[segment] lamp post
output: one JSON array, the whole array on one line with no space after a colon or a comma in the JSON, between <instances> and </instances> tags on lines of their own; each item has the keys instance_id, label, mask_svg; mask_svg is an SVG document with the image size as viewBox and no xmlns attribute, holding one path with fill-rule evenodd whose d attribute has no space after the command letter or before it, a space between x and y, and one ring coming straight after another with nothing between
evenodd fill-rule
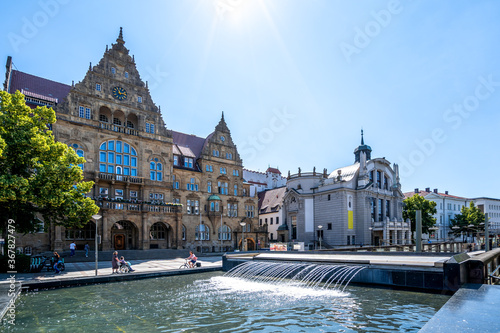
<instances>
[{"instance_id":1,"label":"lamp post","mask_svg":"<svg viewBox=\"0 0 500 333\"><path fill-rule=\"evenodd\" d=\"M320 251L322 248L322 227L323 227L322 225L318 225L319 233L319 237Z\"/></svg>"},{"instance_id":2,"label":"lamp post","mask_svg":"<svg viewBox=\"0 0 500 333\"><path fill-rule=\"evenodd\" d=\"M373 227L369 227L370 232L371 236L371 240L370 242L371 246L374 246L373 241Z\"/></svg>"},{"instance_id":3,"label":"lamp post","mask_svg":"<svg viewBox=\"0 0 500 333\"><path fill-rule=\"evenodd\" d=\"M245 230L244 227L246 226L246 222L242 221L239 223L242 228L242 250L243 252L245 248L244 245L245 240L244 235Z\"/></svg>"},{"instance_id":4,"label":"lamp post","mask_svg":"<svg viewBox=\"0 0 500 333\"><path fill-rule=\"evenodd\" d=\"M95 262L95 276L99 275L98 274L98 229L97 224L98 220L102 218L102 216L97 214L95 215L92 216L92 217L95 221Z\"/></svg>"}]
</instances>

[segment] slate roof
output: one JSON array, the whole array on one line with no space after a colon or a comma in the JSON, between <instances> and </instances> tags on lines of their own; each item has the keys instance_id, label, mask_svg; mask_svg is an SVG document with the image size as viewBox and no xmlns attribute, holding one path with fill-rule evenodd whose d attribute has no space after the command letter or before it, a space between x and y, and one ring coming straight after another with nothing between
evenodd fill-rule
<instances>
[{"instance_id":1,"label":"slate roof","mask_svg":"<svg viewBox=\"0 0 500 333\"><path fill-rule=\"evenodd\" d=\"M201 154L202 150L207 139L179 132L172 131L173 143L178 146L180 154L185 156L199 158ZM176 152L174 149L174 155Z\"/></svg>"},{"instance_id":2,"label":"slate roof","mask_svg":"<svg viewBox=\"0 0 500 333\"><path fill-rule=\"evenodd\" d=\"M57 103L60 103L68 94L71 89L71 86L36 76L15 70L12 70L9 91L9 93L13 93L18 90L29 96Z\"/></svg>"},{"instance_id":3,"label":"slate roof","mask_svg":"<svg viewBox=\"0 0 500 333\"><path fill-rule=\"evenodd\" d=\"M281 207L286 190L286 187L282 187L274 189L259 192L258 194L259 202L258 200L259 213L264 214L278 211Z\"/></svg>"}]
</instances>

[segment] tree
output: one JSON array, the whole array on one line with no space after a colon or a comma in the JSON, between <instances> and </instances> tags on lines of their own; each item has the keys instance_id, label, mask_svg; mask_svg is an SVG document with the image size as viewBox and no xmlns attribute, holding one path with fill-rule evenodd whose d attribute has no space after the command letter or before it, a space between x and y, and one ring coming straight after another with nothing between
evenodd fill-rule
<instances>
[{"instance_id":1,"label":"tree","mask_svg":"<svg viewBox=\"0 0 500 333\"><path fill-rule=\"evenodd\" d=\"M416 228L416 211L421 209L422 221L422 233L429 233L429 228L434 226L437 220L433 216L436 212L436 202L431 201L427 200L422 196L415 194L414 196L407 198L403 201L403 219L411 219L411 229L413 233Z\"/></svg>"},{"instance_id":2,"label":"tree","mask_svg":"<svg viewBox=\"0 0 500 333\"><path fill-rule=\"evenodd\" d=\"M465 206L466 205L462 206L460 214L456 214L453 219L450 220L450 225L451 233L458 235L463 232L484 230L484 225L485 217L484 213L475 206L474 202L471 201L469 207Z\"/></svg>"},{"instance_id":3,"label":"tree","mask_svg":"<svg viewBox=\"0 0 500 333\"><path fill-rule=\"evenodd\" d=\"M99 209L91 198L85 196L92 188L94 182L82 182L83 173L78 165L86 161L77 155L73 149L60 142L56 142L48 126L56 121L55 113L51 108L39 107L32 109L25 105L24 95L17 91L14 95L0 90L0 227L5 235L8 220L15 220L15 232L26 233L38 230L40 219L44 221L46 227L51 224L61 225L67 227L81 227L89 221L92 215L97 213Z\"/></svg>"}]
</instances>

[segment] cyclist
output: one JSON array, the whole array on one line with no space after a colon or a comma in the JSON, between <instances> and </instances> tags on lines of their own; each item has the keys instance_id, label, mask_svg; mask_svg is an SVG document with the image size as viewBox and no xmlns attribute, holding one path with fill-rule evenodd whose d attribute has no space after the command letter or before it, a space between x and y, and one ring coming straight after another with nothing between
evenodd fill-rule
<instances>
[{"instance_id":1,"label":"cyclist","mask_svg":"<svg viewBox=\"0 0 500 333\"><path fill-rule=\"evenodd\" d=\"M197 260L197 258L191 250L190 252L190 256L187 258L186 259L190 260L189 264L190 268L194 268Z\"/></svg>"}]
</instances>

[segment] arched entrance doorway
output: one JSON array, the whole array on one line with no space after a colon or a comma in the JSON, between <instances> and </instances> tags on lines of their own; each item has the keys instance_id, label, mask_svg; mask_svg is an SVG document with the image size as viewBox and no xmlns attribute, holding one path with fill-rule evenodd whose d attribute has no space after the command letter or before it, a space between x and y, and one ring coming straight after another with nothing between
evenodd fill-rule
<instances>
[{"instance_id":1,"label":"arched entrance doorway","mask_svg":"<svg viewBox=\"0 0 500 333\"><path fill-rule=\"evenodd\" d=\"M246 249L243 249L245 251L252 251L256 250L255 243L254 239L245 237L246 243ZM238 248L241 249L242 249L242 244L241 239L238 244Z\"/></svg>"},{"instance_id":2,"label":"arched entrance doorway","mask_svg":"<svg viewBox=\"0 0 500 333\"><path fill-rule=\"evenodd\" d=\"M138 249L138 230L136 226L132 222L128 221L119 221L114 223L111 230L111 236L112 246L115 250Z\"/></svg>"}]
</instances>

